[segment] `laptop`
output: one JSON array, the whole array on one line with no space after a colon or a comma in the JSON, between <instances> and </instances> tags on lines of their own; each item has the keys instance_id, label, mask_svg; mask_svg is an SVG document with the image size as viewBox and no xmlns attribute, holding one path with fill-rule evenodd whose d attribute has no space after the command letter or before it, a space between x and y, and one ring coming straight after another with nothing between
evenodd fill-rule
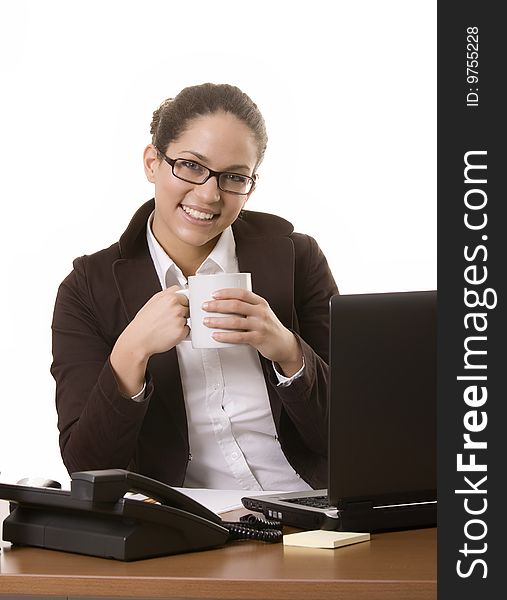
<instances>
[{"instance_id":1,"label":"laptop","mask_svg":"<svg viewBox=\"0 0 507 600\"><path fill-rule=\"evenodd\" d=\"M242 502L245 507L298 528L369 532L435 526L437 513L436 490L436 409L437 292L431 291L336 295L330 299L330 352L328 488L306 492L283 493L243 497Z\"/></svg>"}]
</instances>

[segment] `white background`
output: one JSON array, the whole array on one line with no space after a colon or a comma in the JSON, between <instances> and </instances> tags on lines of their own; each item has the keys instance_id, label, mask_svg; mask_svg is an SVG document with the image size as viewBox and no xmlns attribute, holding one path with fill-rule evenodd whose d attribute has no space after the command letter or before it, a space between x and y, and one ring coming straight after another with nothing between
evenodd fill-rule
<instances>
[{"instance_id":1,"label":"white background","mask_svg":"<svg viewBox=\"0 0 507 600\"><path fill-rule=\"evenodd\" d=\"M145 179L140 158L147 143L152 112L164 98L175 95L182 87L206 81L235 83L253 98L265 116L270 138L258 188L246 208L280 214L294 223L296 229L314 236L324 251L342 293L436 288L436 1L389 0L286 2L95 0L84 2L57 0L0 1L0 163L1 231L0 242L1 308L0 478L10 479L27 475L50 476L66 483L68 477L59 456L53 381L50 375L51 351L50 325L57 286L70 270L73 258L106 247L118 239L136 208L153 194ZM325 164L329 177L317 180L311 176L311 166Z\"/></svg>"}]
</instances>

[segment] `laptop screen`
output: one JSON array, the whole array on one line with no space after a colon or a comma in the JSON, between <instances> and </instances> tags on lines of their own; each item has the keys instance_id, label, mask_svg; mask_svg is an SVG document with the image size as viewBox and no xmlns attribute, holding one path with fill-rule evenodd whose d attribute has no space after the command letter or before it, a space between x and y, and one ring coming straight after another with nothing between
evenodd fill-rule
<instances>
[{"instance_id":1,"label":"laptop screen","mask_svg":"<svg viewBox=\"0 0 507 600\"><path fill-rule=\"evenodd\" d=\"M351 502L371 501L375 505L380 505L432 501L436 499L436 401L437 295L435 291L342 295L333 296L330 303L331 320L330 359L331 379L329 393L330 422L329 459L329 501L342 509Z\"/></svg>"}]
</instances>

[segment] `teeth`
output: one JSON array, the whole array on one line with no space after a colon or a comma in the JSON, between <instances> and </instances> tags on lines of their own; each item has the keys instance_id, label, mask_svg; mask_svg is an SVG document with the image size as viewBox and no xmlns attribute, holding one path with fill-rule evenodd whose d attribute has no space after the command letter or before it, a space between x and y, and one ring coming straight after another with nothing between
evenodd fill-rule
<instances>
[{"instance_id":1,"label":"teeth","mask_svg":"<svg viewBox=\"0 0 507 600\"><path fill-rule=\"evenodd\" d=\"M213 218L213 214L201 212L188 207L183 205L181 205L182 209L188 214L194 218L204 220L210 220Z\"/></svg>"}]
</instances>

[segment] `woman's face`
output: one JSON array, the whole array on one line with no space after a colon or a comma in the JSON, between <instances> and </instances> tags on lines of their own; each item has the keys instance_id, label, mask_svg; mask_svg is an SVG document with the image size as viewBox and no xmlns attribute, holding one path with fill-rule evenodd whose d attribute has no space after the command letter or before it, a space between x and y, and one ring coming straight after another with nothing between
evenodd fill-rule
<instances>
[{"instance_id":1,"label":"woman's face","mask_svg":"<svg viewBox=\"0 0 507 600\"><path fill-rule=\"evenodd\" d=\"M216 177L211 177L206 183L199 185L186 182L175 177L169 164L158 156L155 149L151 144L145 151L145 171L149 181L155 184L155 213L152 227L155 237L169 254L173 251L177 254L183 251L211 250L220 234L235 221L248 198L246 195L238 195L220 190ZM233 114L223 112L194 118L178 139L170 143L165 153L170 159L187 158L216 171L229 171L251 176L257 162L257 146L250 128Z\"/></svg>"}]
</instances>

